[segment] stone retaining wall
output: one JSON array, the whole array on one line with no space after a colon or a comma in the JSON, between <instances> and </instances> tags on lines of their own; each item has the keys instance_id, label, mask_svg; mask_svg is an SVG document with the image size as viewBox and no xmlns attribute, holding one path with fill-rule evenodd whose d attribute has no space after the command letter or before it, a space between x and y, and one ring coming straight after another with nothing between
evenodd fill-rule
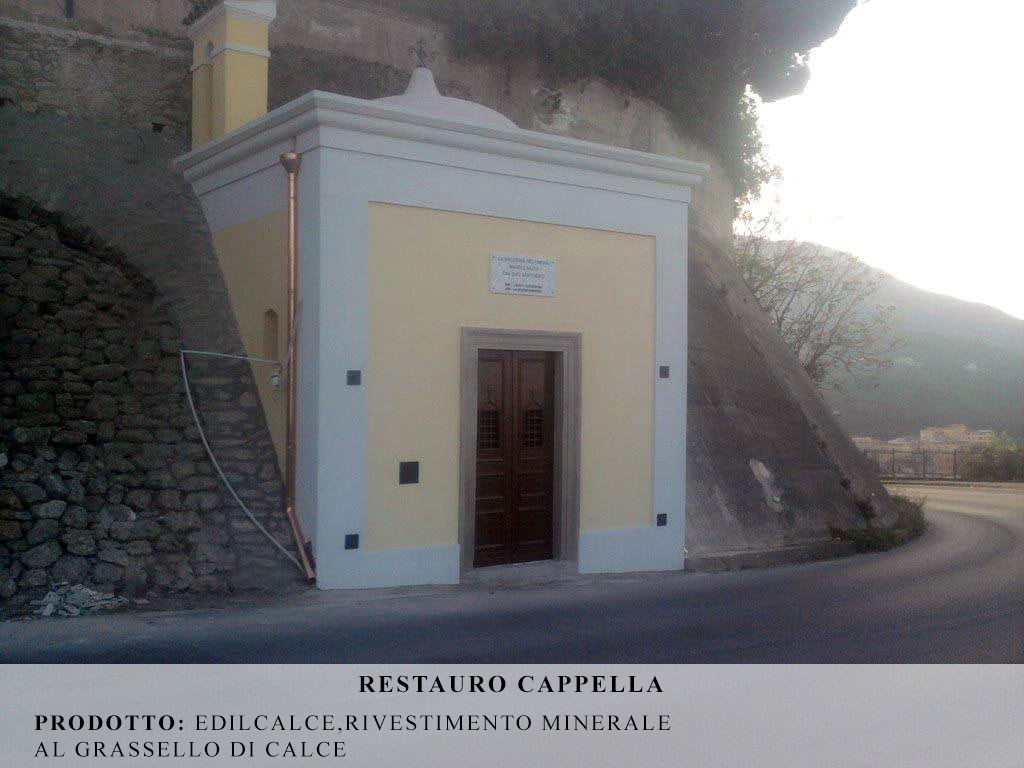
<instances>
[{"instance_id":1,"label":"stone retaining wall","mask_svg":"<svg viewBox=\"0 0 1024 768\"><path fill-rule=\"evenodd\" d=\"M131 285L146 286L143 303L171 326L187 348L244 353L201 207L185 181L168 167L171 159L187 151L190 100L189 45L183 37L132 25L133 15L107 14L104 19L121 19L109 26L94 19L66 21L41 12L41 4L0 4L0 195L7 197L7 216L48 222L76 250L89 243L102 259L113 260L133 275ZM295 582L297 570L258 533L233 502L225 500L204 461L197 461L197 475L178 477L166 488L137 487L155 499L193 505L212 530L182 531L182 552L155 551L149 567L146 555L131 555L122 581L104 582L119 591L187 589L191 591L276 588ZM248 364L218 359L190 359L198 405L213 447L232 484L264 525L282 536L281 477ZM18 471L34 483L53 446L15 443L5 430L6 421L0 423L0 441L12 447L5 478ZM189 416L178 388L148 395L153 406L164 396L164 406L146 413L153 431L168 412L180 423ZM210 561L193 559L218 554L205 545L225 535L232 559L210 572ZM42 574L34 573L9 607L27 599ZM201 447L188 426L161 425L184 431L193 453ZM19 552L11 553L12 572L25 567ZM177 356L161 361L177 377ZM172 560L180 570L178 578L160 564ZM20 499L19 515L31 514L31 507ZM130 388L143 377L138 373L124 383ZM155 506L155 513L187 511ZM56 562L42 569L50 580ZM137 565L149 570L143 585ZM14 582L17 589L26 576L20 572ZM127 545L114 539L109 549ZM108 471L95 463L88 470ZM164 20L176 11L164 8Z\"/></svg>"},{"instance_id":2,"label":"stone retaining wall","mask_svg":"<svg viewBox=\"0 0 1024 768\"><path fill-rule=\"evenodd\" d=\"M185 401L179 362L180 333L166 311L155 303L152 285L117 252L98 243L97 238L25 203L6 199L0 205L0 427L0 595L9 611L16 611L57 583L85 584L101 590L138 595L153 592L220 592L295 579L289 565L231 505L226 504ZM262 428L262 416L252 389L237 394L237 372L202 361L190 368L200 408L217 440L216 447L265 523L287 547L289 541L283 518L273 512L281 491L274 460L252 447L252 434Z\"/></svg>"}]
</instances>

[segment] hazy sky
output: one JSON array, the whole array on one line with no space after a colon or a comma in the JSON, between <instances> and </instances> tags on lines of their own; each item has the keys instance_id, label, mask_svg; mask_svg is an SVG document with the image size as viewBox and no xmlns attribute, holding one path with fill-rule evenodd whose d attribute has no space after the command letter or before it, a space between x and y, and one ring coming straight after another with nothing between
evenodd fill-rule
<instances>
[{"instance_id":1,"label":"hazy sky","mask_svg":"<svg viewBox=\"0 0 1024 768\"><path fill-rule=\"evenodd\" d=\"M921 288L991 305L1024 319L1024 69L1024 4L1016 0L869 0L851 11L837 35L810 54L811 79L803 94L761 107L761 125L773 161L783 168L784 181L761 198L759 210L777 196L786 225L785 236L815 241L856 254L863 260Z\"/></svg>"}]
</instances>

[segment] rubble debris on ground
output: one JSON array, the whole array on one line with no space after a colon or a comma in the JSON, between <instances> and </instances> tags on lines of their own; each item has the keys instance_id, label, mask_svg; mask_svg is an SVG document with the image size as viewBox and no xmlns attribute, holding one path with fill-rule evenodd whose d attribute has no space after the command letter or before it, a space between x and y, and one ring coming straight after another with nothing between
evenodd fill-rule
<instances>
[{"instance_id":1,"label":"rubble debris on ground","mask_svg":"<svg viewBox=\"0 0 1024 768\"><path fill-rule=\"evenodd\" d=\"M44 598L32 601L32 605L37 607L35 614L43 616L76 616L84 612L119 608L127 605L129 601L125 597L97 591L80 584L72 585L62 583L53 587Z\"/></svg>"}]
</instances>

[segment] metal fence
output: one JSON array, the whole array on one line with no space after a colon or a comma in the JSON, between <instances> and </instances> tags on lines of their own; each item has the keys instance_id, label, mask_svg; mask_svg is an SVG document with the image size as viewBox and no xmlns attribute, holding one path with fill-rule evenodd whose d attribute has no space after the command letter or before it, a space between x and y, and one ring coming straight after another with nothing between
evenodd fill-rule
<instances>
[{"instance_id":1,"label":"metal fence","mask_svg":"<svg viewBox=\"0 0 1024 768\"><path fill-rule=\"evenodd\" d=\"M979 466L980 451L971 449L864 449L864 456L875 465L882 479L963 480L1024 480L1024 452L1008 458L1009 464L998 468L998 477L984 477L992 471Z\"/></svg>"},{"instance_id":2,"label":"metal fence","mask_svg":"<svg viewBox=\"0 0 1024 768\"><path fill-rule=\"evenodd\" d=\"M865 449L864 456L877 467L880 476L885 479L896 478L919 479L963 479L963 458L966 451L952 450L933 450L925 449L917 450L895 449Z\"/></svg>"}]
</instances>

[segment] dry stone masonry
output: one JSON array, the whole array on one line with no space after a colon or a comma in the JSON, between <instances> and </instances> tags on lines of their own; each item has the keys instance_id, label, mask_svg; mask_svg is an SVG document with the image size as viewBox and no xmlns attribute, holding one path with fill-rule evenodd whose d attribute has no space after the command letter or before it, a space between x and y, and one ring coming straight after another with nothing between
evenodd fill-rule
<instances>
[{"instance_id":1,"label":"dry stone masonry","mask_svg":"<svg viewBox=\"0 0 1024 768\"><path fill-rule=\"evenodd\" d=\"M0 211L0 511L0 595L9 611L17 611L58 585L84 585L105 592L138 595L151 592L219 592L292 580L291 567L224 498L185 401L179 365L180 337L176 326L154 302L153 287L117 253L74 226L17 201L6 200ZM198 403L232 478L268 527L287 543L286 529L273 508L282 494L275 460L252 446L263 419L251 388L238 392L238 383L248 381L248 371L204 362L191 366Z\"/></svg>"}]
</instances>

